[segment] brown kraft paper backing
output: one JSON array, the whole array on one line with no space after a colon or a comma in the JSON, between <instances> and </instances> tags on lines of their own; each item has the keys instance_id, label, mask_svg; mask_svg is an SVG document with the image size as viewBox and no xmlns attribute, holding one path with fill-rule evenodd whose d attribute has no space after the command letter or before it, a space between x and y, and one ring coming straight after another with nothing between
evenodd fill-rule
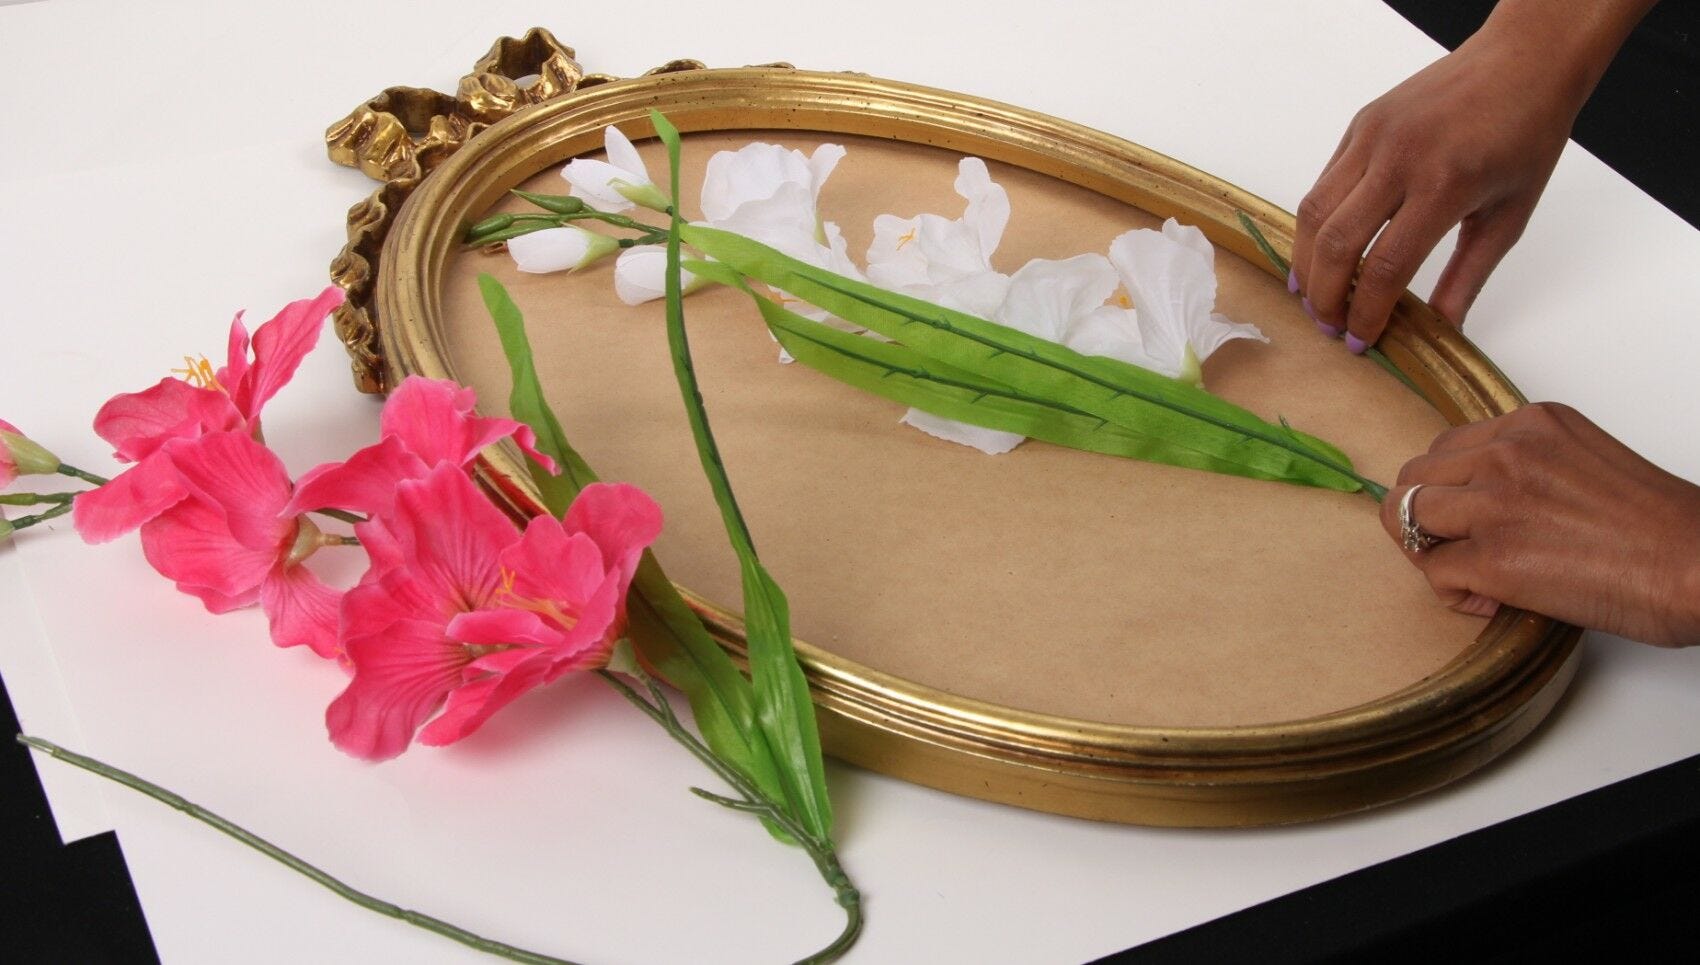
<instances>
[{"instance_id":1,"label":"brown kraft paper backing","mask_svg":"<svg viewBox=\"0 0 1700 965\"><path fill-rule=\"evenodd\" d=\"M1120 724L1181 727L1265 724L1336 712L1418 684L1468 647L1484 623L1443 609L1382 529L1371 498L1138 462L1028 441L1006 455L988 456L897 424L904 408L777 357L777 349L746 296L711 288L686 298L687 328L711 423L762 559L788 594L797 638L876 670L954 694L1028 711ZM737 566L695 453L667 350L661 301L630 308L614 297L611 258L576 274L523 275L507 255L465 250L450 258L442 300L448 365L478 392L482 412L505 413L509 374L474 280L480 271L500 278L525 314L545 387L573 443L604 480L640 484L663 505L667 525L655 549L673 580L733 612L741 608ZM1403 461L1425 450L1446 421L1388 374L1320 335L1279 279L1219 249L1217 312L1261 327L1272 343L1229 342L1204 365L1206 388L1271 420L1278 416L1343 448L1364 475L1390 485ZM808 151L828 140L849 149L820 196L821 217L839 224L862 265L876 214L961 216L963 201L951 191L959 154L872 138L741 132L686 136L682 178L685 216L694 216L708 156L760 139ZM1121 231L1160 225L1150 214L1045 176L993 162L991 175L1010 192L1012 218L992 264L1010 274L1032 257L1061 258L1106 248ZM526 189L562 195L567 185L552 168L529 180ZM665 183L665 158L653 140L639 145L654 179ZM536 210L511 198L494 210Z\"/></svg>"}]
</instances>

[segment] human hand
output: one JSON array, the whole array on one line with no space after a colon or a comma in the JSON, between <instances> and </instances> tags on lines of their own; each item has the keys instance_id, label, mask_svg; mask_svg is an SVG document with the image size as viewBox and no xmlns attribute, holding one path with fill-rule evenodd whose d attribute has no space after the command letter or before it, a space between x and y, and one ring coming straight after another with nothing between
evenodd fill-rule
<instances>
[{"instance_id":1,"label":"human hand","mask_svg":"<svg viewBox=\"0 0 1700 965\"><path fill-rule=\"evenodd\" d=\"M1454 226L1461 226L1457 245L1434 290L1430 303L1453 324L1461 325L1484 282L1521 235L1553 171L1578 111L1629 30L1649 5L1645 0L1611 0L1581 8L1548 9L1549 0L1503 0L1484 26L1464 44L1362 109L1353 119L1329 163L1299 207L1290 286L1305 293L1307 309L1326 335L1347 334L1348 348L1360 353L1379 338L1393 307L1425 259Z\"/></svg>"},{"instance_id":2,"label":"human hand","mask_svg":"<svg viewBox=\"0 0 1700 965\"><path fill-rule=\"evenodd\" d=\"M1382 507L1381 521L1397 542L1400 537L1397 505L1410 487L1424 485L1412 502L1412 519L1425 531L1447 541L1407 556L1424 573L1441 602L1461 612L1490 616L1500 603L1662 646L1700 644L1700 488L1658 468L1575 411L1563 405L1542 402L1494 419L1450 429L1437 437L1429 452L1406 463Z\"/></svg>"}]
</instances>

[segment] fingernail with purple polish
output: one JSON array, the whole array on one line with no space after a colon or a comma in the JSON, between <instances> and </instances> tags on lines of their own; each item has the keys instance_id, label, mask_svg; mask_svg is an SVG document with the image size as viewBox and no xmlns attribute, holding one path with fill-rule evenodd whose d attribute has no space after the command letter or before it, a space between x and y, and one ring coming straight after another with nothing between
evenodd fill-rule
<instances>
[{"instance_id":1,"label":"fingernail with purple polish","mask_svg":"<svg viewBox=\"0 0 1700 965\"><path fill-rule=\"evenodd\" d=\"M1362 355L1367 349L1370 344L1362 340L1354 334L1348 333L1345 340L1347 349L1353 354Z\"/></svg>"},{"instance_id":2,"label":"fingernail with purple polish","mask_svg":"<svg viewBox=\"0 0 1700 965\"><path fill-rule=\"evenodd\" d=\"M1308 297L1304 297L1301 302L1303 308L1306 313L1315 323L1321 333L1330 338L1338 338L1341 333L1340 329L1325 322L1318 318Z\"/></svg>"},{"instance_id":3,"label":"fingernail with purple polish","mask_svg":"<svg viewBox=\"0 0 1700 965\"><path fill-rule=\"evenodd\" d=\"M1299 284L1297 279L1295 270L1290 270L1287 280L1287 288L1290 294L1297 294L1299 290Z\"/></svg>"}]
</instances>

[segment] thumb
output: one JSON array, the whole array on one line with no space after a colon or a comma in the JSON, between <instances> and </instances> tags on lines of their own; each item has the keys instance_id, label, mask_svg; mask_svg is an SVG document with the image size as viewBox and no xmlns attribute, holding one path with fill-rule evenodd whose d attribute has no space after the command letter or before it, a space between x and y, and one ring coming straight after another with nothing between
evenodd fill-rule
<instances>
[{"instance_id":1,"label":"thumb","mask_svg":"<svg viewBox=\"0 0 1700 965\"><path fill-rule=\"evenodd\" d=\"M1455 326L1461 327L1469 310L1488 278L1523 232L1534 209L1534 199L1507 202L1494 208L1472 214L1461 222L1458 243L1435 287L1430 302L1431 306Z\"/></svg>"}]
</instances>

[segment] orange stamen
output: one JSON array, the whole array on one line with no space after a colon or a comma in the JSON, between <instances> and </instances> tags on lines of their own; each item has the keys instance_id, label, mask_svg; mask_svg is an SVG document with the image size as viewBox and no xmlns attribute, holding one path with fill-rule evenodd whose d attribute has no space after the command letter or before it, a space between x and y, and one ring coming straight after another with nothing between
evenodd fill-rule
<instances>
[{"instance_id":1,"label":"orange stamen","mask_svg":"<svg viewBox=\"0 0 1700 965\"><path fill-rule=\"evenodd\" d=\"M563 629L570 629L577 624L577 616L566 612L557 601L520 596L514 591L515 575L510 569L503 567L500 572L501 584L495 592L495 600L499 605L530 612L534 612L554 622Z\"/></svg>"},{"instance_id":2,"label":"orange stamen","mask_svg":"<svg viewBox=\"0 0 1700 965\"><path fill-rule=\"evenodd\" d=\"M1113 294L1111 298L1112 303L1123 309L1130 309L1134 307L1131 297L1125 287L1119 287Z\"/></svg>"},{"instance_id":3,"label":"orange stamen","mask_svg":"<svg viewBox=\"0 0 1700 965\"><path fill-rule=\"evenodd\" d=\"M171 369L172 374L177 375L190 384L200 388L209 389L228 394L218 379L211 362L204 356L197 357L184 355L185 368Z\"/></svg>"},{"instance_id":4,"label":"orange stamen","mask_svg":"<svg viewBox=\"0 0 1700 965\"><path fill-rule=\"evenodd\" d=\"M915 240L917 229L911 228L907 233L899 237L894 250L900 250L907 244Z\"/></svg>"}]
</instances>

